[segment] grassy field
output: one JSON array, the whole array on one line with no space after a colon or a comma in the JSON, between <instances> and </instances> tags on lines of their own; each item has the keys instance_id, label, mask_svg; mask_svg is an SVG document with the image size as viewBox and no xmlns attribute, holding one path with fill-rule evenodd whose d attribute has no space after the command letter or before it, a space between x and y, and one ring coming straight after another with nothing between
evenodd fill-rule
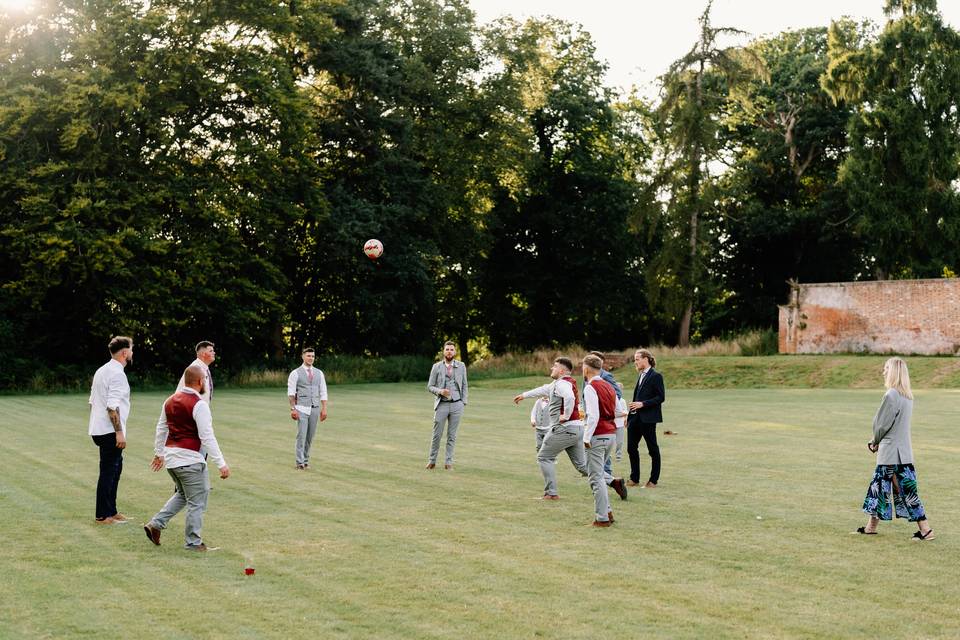
<instances>
[{"instance_id":1,"label":"grassy field","mask_svg":"<svg viewBox=\"0 0 960 640\"><path fill-rule=\"evenodd\" d=\"M173 520L159 548L148 543L139 525L161 507L172 486L167 475L149 471L153 427L163 394L135 393L119 502L132 524L98 528L93 522L97 451L86 434L86 395L0 397L0 571L0 638L734 638L957 637L960 633L960 584L955 577L960 545L960 488L956 480L958 391L919 391L914 416L914 441L922 496L939 539L929 543L910 543L913 524L885 522L875 538L849 535L864 519L858 509L875 462L864 446L881 390L668 390L665 427L678 433L661 440L664 460L661 487L612 502L617 521L611 529L593 529L591 491L564 459L559 462L561 502L543 503L527 406L514 407L511 396L542 378L477 382L461 430L456 471L424 471L431 416L431 401L422 384L331 386L330 419L320 428L309 472L293 470L293 426L282 389L218 391L213 408L218 437L234 474L227 481L214 480L204 539L223 550L204 555L182 551L182 515ZM244 555L253 555L256 575L243 576Z\"/></svg>"}]
</instances>

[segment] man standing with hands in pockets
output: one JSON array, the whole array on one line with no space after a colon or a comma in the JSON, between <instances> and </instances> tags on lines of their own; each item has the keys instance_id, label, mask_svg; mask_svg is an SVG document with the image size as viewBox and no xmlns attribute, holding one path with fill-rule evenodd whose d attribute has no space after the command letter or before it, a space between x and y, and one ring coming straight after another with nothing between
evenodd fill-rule
<instances>
[{"instance_id":1,"label":"man standing with hands in pockets","mask_svg":"<svg viewBox=\"0 0 960 640\"><path fill-rule=\"evenodd\" d=\"M453 469L455 447L458 430L464 407L467 403L468 387L465 363L455 359L456 345L451 341L446 341L443 350L443 359L432 366L427 388L435 396L433 433L427 467L434 470L445 425L447 432L444 469Z\"/></svg>"}]
</instances>

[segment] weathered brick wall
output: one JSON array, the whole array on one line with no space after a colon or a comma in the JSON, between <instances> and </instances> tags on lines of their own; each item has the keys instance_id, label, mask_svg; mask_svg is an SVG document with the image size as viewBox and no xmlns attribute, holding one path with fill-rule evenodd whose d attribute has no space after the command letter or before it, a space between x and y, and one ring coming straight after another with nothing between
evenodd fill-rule
<instances>
[{"instance_id":1,"label":"weathered brick wall","mask_svg":"<svg viewBox=\"0 0 960 640\"><path fill-rule=\"evenodd\" d=\"M817 284L800 284L792 290L790 303L779 307L779 352L784 353L820 353L853 352L916 354L957 354L960 349L960 279L947 279L882 281Z\"/></svg>"}]
</instances>

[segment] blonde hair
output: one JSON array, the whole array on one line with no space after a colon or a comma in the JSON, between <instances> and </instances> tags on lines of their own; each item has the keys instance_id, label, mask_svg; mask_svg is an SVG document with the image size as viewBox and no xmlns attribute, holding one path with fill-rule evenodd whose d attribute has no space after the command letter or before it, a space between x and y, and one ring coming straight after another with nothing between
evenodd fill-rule
<instances>
[{"instance_id":1,"label":"blonde hair","mask_svg":"<svg viewBox=\"0 0 960 640\"><path fill-rule=\"evenodd\" d=\"M909 374L907 366L904 360L898 357L892 357L887 360L884 366L885 380L885 387L888 389L894 389L902 396L909 399L913 399Z\"/></svg>"},{"instance_id":2,"label":"blonde hair","mask_svg":"<svg viewBox=\"0 0 960 640\"><path fill-rule=\"evenodd\" d=\"M650 364L651 368L656 366L656 360L652 353L646 349L642 348L635 351L635 355L646 358Z\"/></svg>"}]
</instances>

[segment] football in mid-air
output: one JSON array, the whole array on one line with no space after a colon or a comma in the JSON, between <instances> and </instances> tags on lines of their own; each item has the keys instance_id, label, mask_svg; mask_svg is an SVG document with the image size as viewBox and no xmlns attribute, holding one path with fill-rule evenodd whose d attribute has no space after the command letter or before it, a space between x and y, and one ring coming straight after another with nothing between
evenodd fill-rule
<instances>
[{"instance_id":1,"label":"football in mid-air","mask_svg":"<svg viewBox=\"0 0 960 640\"><path fill-rule=\"evenodd\" d=\"M380 257L383 253L383 245L378 239L369 239L364 245L363 250L366 256L371 259L374 260Z\"/></svg>"}]
</instances>

